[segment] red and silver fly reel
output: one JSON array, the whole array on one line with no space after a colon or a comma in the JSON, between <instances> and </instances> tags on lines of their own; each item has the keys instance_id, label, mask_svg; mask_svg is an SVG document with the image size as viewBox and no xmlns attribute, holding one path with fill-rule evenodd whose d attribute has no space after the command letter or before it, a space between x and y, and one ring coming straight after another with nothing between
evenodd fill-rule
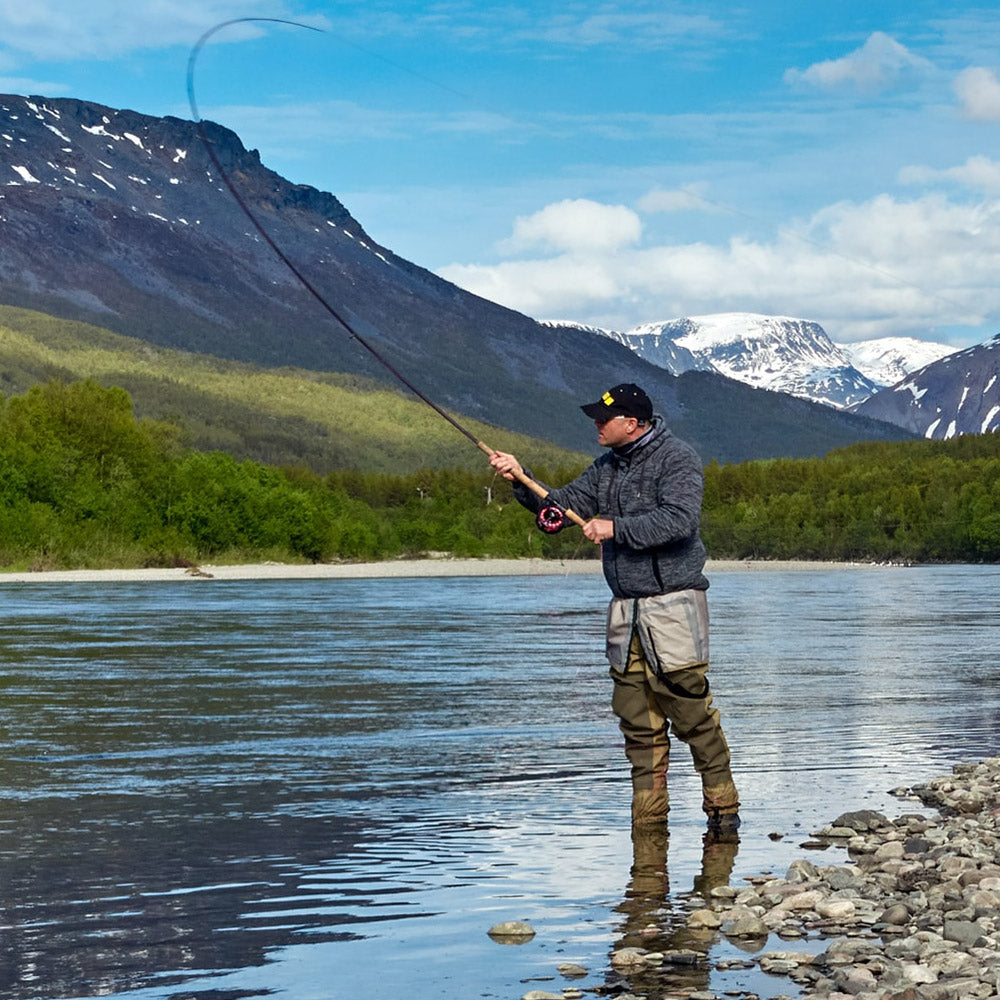
<instances>
[{"instance_id":1,"label":"red and silver fly reel","mask_svg":"<svg viewBox=\"0 0 1000 1000\"><path fill-rule=\"evenodd\" d=\"M556 533L566 526L566 520L565 511L559 507L554 505L550 505L542 508L538 513L536 517L536 523L538 528L545 533L552 534Z\"/></svg>"}]
</instances>

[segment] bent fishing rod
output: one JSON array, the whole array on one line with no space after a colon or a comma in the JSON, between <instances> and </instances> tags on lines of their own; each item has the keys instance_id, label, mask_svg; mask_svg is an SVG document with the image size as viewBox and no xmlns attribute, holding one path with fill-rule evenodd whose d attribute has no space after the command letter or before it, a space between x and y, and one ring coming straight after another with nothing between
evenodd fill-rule
<instances>
[{"instance_id":1,"label":"bent fishing rod","mask_svg":"<svg viewBox=\"0 0 1000 1000\"><path fill-rule=\"evenodd\" d=\"M215 170L241 210L276 256L306 290L352 339L365 350L399 382L490 458L497 453L419 389L363 337L356 331L348 321L320 292L278 245L251 209L220 161L206 132L196 103L194 81L197 58L210 37L222 29L237 24L252 22L277 23L322 32L320 28L294 21L277 18L243 17L220 22L205 32L191 50L187 69L187 89L190 108L200 139ZM558 531L567 519L583 528L585 521L573 511L554 502L539 513L538 526L547 533ZM520 470L510 470L517 481L544 500L549 499L549 490Z\"/></svg>"}]
</instances>

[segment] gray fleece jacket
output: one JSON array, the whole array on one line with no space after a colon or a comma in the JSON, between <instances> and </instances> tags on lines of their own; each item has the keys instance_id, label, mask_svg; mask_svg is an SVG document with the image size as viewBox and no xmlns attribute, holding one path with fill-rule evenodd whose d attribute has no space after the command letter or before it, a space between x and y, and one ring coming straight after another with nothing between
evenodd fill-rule
<instances>
[{"instance_id":1,"label":"gray fleece jacket","mask_svg":"<svg viewBox=\"0 0 1000 1000\"><path fill-rule=\"evenodd\" d=\"M709 582L704 575L705 552L699 533L704 476L700 460L693 448L670 433L659 414L654 417L649 432L625 447L605 452L573 482L551 491L549 500L543 500L516 482L515 494L520 503L536 512L551 500L587 519L598 516L614 520L614 538L602 544L602 561L605 578L615 598L637 598L691 589L706 590Z\"/></svg>"}]
</instances>

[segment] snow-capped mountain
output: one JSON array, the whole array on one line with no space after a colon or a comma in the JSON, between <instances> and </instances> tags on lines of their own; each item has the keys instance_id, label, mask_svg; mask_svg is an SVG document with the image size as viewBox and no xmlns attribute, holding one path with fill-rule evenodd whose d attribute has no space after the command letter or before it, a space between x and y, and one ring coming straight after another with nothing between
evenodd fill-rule
<instances>
[{"instance_id":1,"label":"snow-capped mountain","mask_svg":"<svg viewBox=\"0 0 1000 1000\"><path fill-rule=\"evenodd\" d=\"M639 326L625 333L609 334L647 360L676 373L691 370L712 371L761 389L787 393L839 408L845 408L870 396L880 387L855 367L846 353L833 343L819 324L805 320L745 313L727 313L683 318Z\"/></svg>"},{"instance_id":2,"label":"snow-capped mountain","mask_svg":"<svg viewBox=\"0 0 1000 1000\"><path fill-rule=\"evenodd\" d=\"M623 343L645 359L676 374L691 371L711 371L759 388L787 393L839 408L848 408L954 351L951 346L909 338L884 338L851 344L833 342L819 324L801 319L745 313L728 313L681 318L645 324L624 332L592 327L583 328Z\"/></svg>"},{"instance_id":3,"label":"snow-capped mountain","mask_svg":"<svg viewBox=\"0 0 1000 1000\"><path fill-rule=\"evenodd\" d=\"M953 353L915 372L904 380L851 408L852 412L890 422L928 438L950 438L962 434L979 434L1000 430L1000 334L989 341L971 348Z\"/></svg>"},{"instance_id":4,"label":"snow-capped mountain","mask_svg":"<svg viewBox=\"0 0 1000 1000\"><path fill-rule=\"evenodd\" d=\"M910 338L881 338L872 340L853 343L837 343L837 347L850 358L852 364L868 378L879 386L886 387L894 385L912 373L954 352L955 348L943 344Z\"/></svg>"}]
</instances>

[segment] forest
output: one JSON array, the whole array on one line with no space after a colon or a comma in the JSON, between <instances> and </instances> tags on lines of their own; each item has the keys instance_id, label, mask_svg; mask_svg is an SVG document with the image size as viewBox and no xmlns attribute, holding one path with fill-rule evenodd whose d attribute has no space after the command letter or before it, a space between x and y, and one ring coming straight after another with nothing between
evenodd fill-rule
<instances>
[{"instance_id":1,"label":"forest","mask_svg":"<svg viewBox=\"0 0 1000 1000\"><path fill-rule=\"evenodd\" d=\"M596 558L597 551L573 526L551 536L536 529L533 516L513 500L510 485L488 469L436 469L402 474L341 470L322 475L301 467L277 467L215 451L198 451L187 445L183 428L166 420L136 419L128 392L85 380L68 383L52 381L0 400L0 566L9 570L157 566L228 562L374 560L442 554L466 557ZM988 435L947 440L857 444L814 459L779 459L706 467L703 535L711 558L932 562L1000 561L1000 436ZM581 466L533 469L540 480L558 485L580 472Z\"/></svg>"}]
</instances>

